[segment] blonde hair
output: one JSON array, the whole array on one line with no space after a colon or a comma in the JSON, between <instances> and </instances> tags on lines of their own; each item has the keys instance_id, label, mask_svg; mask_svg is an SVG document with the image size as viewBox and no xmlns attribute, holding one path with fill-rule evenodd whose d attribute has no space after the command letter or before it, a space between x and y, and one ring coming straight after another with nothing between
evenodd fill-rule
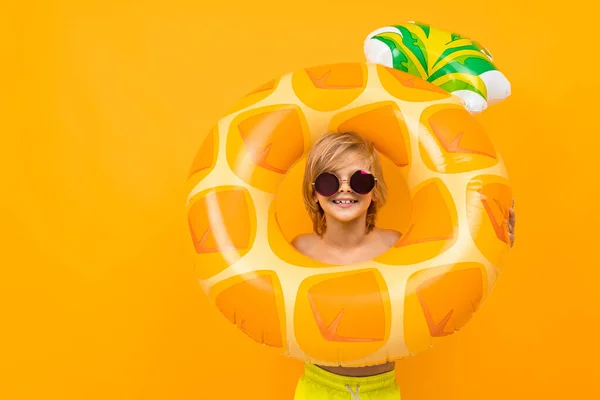
<instances>
[{"instance_id":1,"label":"blonde hair","mask_svg":"<svg viewBox=\"0 0 600 400\"><path fill-rule=\"evenodd\" d=\"M387 199L387 187L383 178L381 162L378 153L372 144L357 133L351 132L339 133L335 132L323 135L316 141L310 150L307 159L303 183L303 198L305 206L313 222L313 231L321 237L326 231L326 222L324 212L319 203L314 201L314 189L312 184L318 175L324 172L331 172L343 167L354 160L348 159L348 153L354 152L358 153L358 160L364 160L368 162L370 172L378 179L373 192L373 199L368 209L366 221L367 232L372 231L375 226L377 210L384 205Z\"/></svg>"}]
</instances>

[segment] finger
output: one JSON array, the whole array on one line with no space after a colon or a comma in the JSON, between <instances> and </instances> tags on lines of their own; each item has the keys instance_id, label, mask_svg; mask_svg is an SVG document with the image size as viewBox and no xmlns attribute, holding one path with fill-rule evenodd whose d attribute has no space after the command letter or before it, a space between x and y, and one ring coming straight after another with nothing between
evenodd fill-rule
<instances>
[{"instance_id":1,"label":"finger","mask_svg":"<svg viewBox=\"0 0 600 400\"><path fill-rule=\"evenodd\" d=\"M513 233L509 233L510 247L513 247L514 243L514 238L515 238Z\"/></svg>"},{"instance_id":2,"label":"finger","mask_svg":"<svg viewBox=\"0 0 600 400\"><path fill-rule=\"evenodd\" d=\"M515 212L512 208L510 209L509 210L509 221L510 225L514 225L515 223Z\"/></svg>"}]
</instances>

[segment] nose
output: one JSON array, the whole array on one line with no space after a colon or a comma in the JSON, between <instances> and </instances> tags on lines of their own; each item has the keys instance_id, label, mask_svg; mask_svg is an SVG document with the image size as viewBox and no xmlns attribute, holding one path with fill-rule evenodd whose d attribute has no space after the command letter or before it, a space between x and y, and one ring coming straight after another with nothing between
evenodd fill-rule
<instances>
[{"instance_id":1,"label":"nose","mask_svg":"<svg viewBox=\"0 0 600 400\"><path fill-rule=\"evenodd\" d=\"M340 180L340 185L339 192L351 192L352 190L349 184L349 181L347 180Z\"/></svg>"}]
</instances>

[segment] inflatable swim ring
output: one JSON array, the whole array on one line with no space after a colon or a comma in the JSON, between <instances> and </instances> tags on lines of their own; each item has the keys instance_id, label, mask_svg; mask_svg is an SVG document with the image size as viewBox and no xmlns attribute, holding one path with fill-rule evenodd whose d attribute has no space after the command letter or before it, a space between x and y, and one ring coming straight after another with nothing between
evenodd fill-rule
<instances>
[{"instance_id":1,"label":"inflatable swim ring","mask_svg":"<svg viewBox=\"0 0 600 400\"><path fill-rule=\"evenodd\" d=\"M289 356L323 365L361 366L403 358L429 348L436 339L452 334L466 323L490 293L509 245L506 222L512 196L503 162L481 126L462 105L460 100L434 85L401 71L370 63L345 63L306 68L274 79L245 96L209 131L196 156L189 175L188 218L196 274L206 295L227 319L258 343L279 348ZM368 137L384 157L384 175L390 191L388 203L381 210L378 226L403 231L402 239L387 252L370 261L352 265L327 265L303 256L289 244L297 234L311 232L311 223L302 203L301 190L305 157L313 142L325 132L350 130Z\"/></svg>"},{"instance_id":2,"label":"inflatable swim ring","mask_svg":"<svg viewBox=\"0 0 600 400\"><path fill-rule=\"evenodd\" d=\"M379 28L368 35L364 44L364 51L367 61L377 63L403 71L422 78L465 100L465 107L472 112L481 112L490 104L500 102L511 94L511 86L508 80L495 66L490 51L472 39L457 34L432 27L427 24L411 21L404 24Z\"/></svg>"}]
</instances>

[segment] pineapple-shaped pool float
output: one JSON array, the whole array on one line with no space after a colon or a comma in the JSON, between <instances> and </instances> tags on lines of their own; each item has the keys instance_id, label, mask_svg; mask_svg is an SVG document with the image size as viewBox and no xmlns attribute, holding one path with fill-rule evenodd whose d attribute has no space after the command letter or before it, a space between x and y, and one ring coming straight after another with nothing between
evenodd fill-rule
<instances>
[{"instance_id":1,"label":"pineapple-shaped pool float","mask_svg":"<svg viewBox=\"0 0 600 400\"><path fill-rule=\"evenodd\" d=\"M195 270L203 289L218 310L248 336L264 345L276 347L289 356L323 365L361 366L403 358L428 348L434 340L451 334L465 325L492 290L509 244L506 219L512 196L503 162L485 132L457 96L406 72L371 63L344 63L307 68L273 79L247 95L215 125L204 140L193 163L189 179L188 216ZM403 231L403 237L393 248L375 259L356 265L327 265L305 257L289 244L297 234L310 232L311 225L302 203L301 190L305 156L318 136L331 132L355 131L371 140L384 158L384 175L390 191L389 201L381 211L380 226Z\"/></svg>"}]
</instances>

